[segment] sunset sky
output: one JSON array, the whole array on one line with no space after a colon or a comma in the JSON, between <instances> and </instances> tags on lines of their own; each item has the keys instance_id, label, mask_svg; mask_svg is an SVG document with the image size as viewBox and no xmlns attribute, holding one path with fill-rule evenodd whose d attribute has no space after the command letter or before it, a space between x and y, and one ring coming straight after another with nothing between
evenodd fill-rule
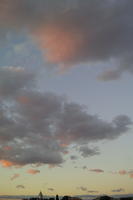
<instances>
[{"instance_id":1,"label":"sunset sky","mask_svg":"<svg viewBox=\"0 0 133 200\"><path fill-rule=\"evenodd\" d=\"M132 90L133 82L133 0L0 0L0 181L0 195L34 195L38 194L40 190L47 195L97 195L106 194L110 195L123 194L129 194L133 193L133 155L132 151L133 135L133 94Z\"/></svg>"}]
</instances>

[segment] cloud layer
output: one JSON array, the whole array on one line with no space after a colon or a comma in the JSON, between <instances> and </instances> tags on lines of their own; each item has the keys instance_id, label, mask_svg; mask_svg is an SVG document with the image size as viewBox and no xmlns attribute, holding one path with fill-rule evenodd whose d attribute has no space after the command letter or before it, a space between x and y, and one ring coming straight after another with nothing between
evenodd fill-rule
<instances>
[{"instance_id":1,"label":"cloud layer","mask_svg":"<svg viewBox=\"0 0 133 200\"><path fill-rule=\"evenodd\" d=\"M89 114L85 107L76 103L67 101L64 97L58 96L53 93L43 93L35 89L34 84L34 80L30 77L35 77L22 68L18 67L4 67L0 69L2 72L2 85L0 82L0 90L2 91L0 94L0 162L4 167L19 166L30 164L50 164L50 166L54 166L64 162L64 157L70 146L74 144L77 150L80 151L83 157L92 156L100 153L96 148L90 148L89 143L96 142L102 140L111 140L117 138L128 131L129 127L132 123L129 117L124 115L117 116L110 122L103 121L96 115Z\"/></svg>"},{"instance_id":2,"label":"cloud layer","mask_svg":"<svg viewBox=\"0 0 133 200\"><path fill-rule=\"evenodd\" d=\"M89 1L75 0L74 2L67 0L51 2L47 0L25 0L21 1L13 0L12 4L10 0L1 0L0 5L0 25L2 28L7 30L13 28L18 31L26 29L29 33L38 43L44 52L45 57L51 62L64 64L66 67L77 63L86 62L93 63L106 62L110 63L112 60L114 61L110 69L104 72L104 73L98 77L104 81L118 79L122 74L122 73L127 71L131 73L133 72L132 60L133 44L132 46L133 41L132 37L133 33L133 27L132 23L133 17L132 8L133 4L133 0L123 0L119 1L101 0L100 2L97 0Z\"/></svg>"}]
</instances>

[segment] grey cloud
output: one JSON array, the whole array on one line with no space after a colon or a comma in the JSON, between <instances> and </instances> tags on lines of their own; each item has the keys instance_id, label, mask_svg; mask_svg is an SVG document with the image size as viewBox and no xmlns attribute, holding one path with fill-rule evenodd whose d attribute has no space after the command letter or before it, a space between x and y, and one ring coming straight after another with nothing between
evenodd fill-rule
<instances>
[{"instance_id":1,"label":"grey cloud","mask_svg":"<svg viewBox=\"0 0 133 200\"><path fill-rule=\"evenodd\" d=\"M97 173L104 173L104 170L100 169L90 169L89 171Z\"/></svg>"},{"instance_id":2,"label":"grey cloud","mask_svg":"<svg viewBox=\"0 0 133 200\"><path fill-rule=\"evenodd\" d=\"M34 77L33 73L27 71L26 72L24 68L20 67L9 66L7 67L0 67L0 98L2 97L13 96L18 93L20 89L22 89L29 84L30 86L33 82L33 77Z\"/></svg>"},{"instance_id":3,"label":"grey cloud","mask_svg":"<svg viewBox=\"0 0 133 200\"><path fill-rule=\"evenodd\" d=\"M87 166L83 166L82 169L85 170L87 169Z\"/></svg>"},{"instance_id":4,"label":"grey cloud","mask_svg":"<svg viewBox=\"0 0 133 200\"><path fill-rule=\"evenodd\" d=\"M101 0L85 1L79 0L73 1L66 0L62 1L58 0L53 2L46 0L28 0L30 1L25 0L21 1L13 0L14 4L7 0L1 0L0 5L0 25L10 29L14 28L18 30L28 29L30 33L36 37L44 50L48 50L48 59L54 62L68 64L68 65L83 62L93 62L97 63L102 62L108 62L112 59L116 60L116 66L114 70L110 69L101 75L99 79L106 80L112 80L117 79L126 71L132 74L133 70L132 60L133 54L132 55L133 47L132 43L133 27L132 23L133 17L132 8L133 4L133 0L123 0L119 1ZM6 19L6 25L4 24Z\"/></svg>"},{"instance_id":5,"label":"grey cloud","mask_svg":"<svg viewBox=\"0 0 133 200\"><path fill-rule=\"evenodd\" d=\"M96 142L102 140L111 140L117 138L128 131L130 126L132 123L128 116L122 115L116 117L110 122L103 121L96 115L89 114L86 109L86 107L72 102L68 102L64 97L51 93L43 93L29 86L29 81L25 81L25 76L27 77L26 70L22 76L16 76L16 68L10 68L14 70L8 70L4 73L4 77L7 82L10 83L13 77L13 81L16 88L12 87L12 94L9 92L4 93L4 98L1 98L0 111L0 160L3 166L19 165L36 164L49 164L52 166L58 165L64 162L64 156L69 149L70 145L74 144L78 147L77 150L80 151L82 156L92 156L99 153L96 147L93 149L86 145L91 142ZM4 91L5 85L3 82L0 86L1 91ZM20 77L22 85L17 82ZM10 84L7 84L7 88L10 88ZM8 73L14 74L11 77ZM8 101L11 97L12 101ZM9 160L9 163L5 162Z\"/></svg>"},{"instance_id":6,"label":"grey cloud","mask_svg":"<svg viewBox=\"0 0 133 200\"><path fill-rule=\"evenodd\" d=\"M122 188L118 188L120 189L116 189L112 190L112 192L116 192L117 193L126 191Z\"/></svg>"},{"instance_id":7,"label":"grey cloud","mask_svg":"<svg viewBox=\"0 0 133 200\"><path fill-rule=\"evenodd\" d=\"M45 93L47 94L43 94L33 91L35 92L25 93L25 95L29 100L25 103L20 102L16 102L14 110L15 113L10 113L13 117L9 117L6 113L4 113L7 121L3 120L1 132L1 137L5 142L6 146L7 144L11 147L11 151L5 151L1 148L2 153L1 154L1 159L7 159L13 162L22 165L34 163L58 164L63 162L62 155L66 150L70 144L75 144L79 145L85 142L90 142L107 139L114 139L124 133L128 130L128 126L131 122L127 116L121 116L117 117L112 123L104 122L96 116L92 116L87 113L83 110L82 106L75 104L68 103L64 101L59 97L53 94ZM96 149L90 149L83 146L79 148L84 157L97 154L98 153Z\"/></svg>"},{"instance_id":8,"label":"grey cloud","mask_svg":"<svg viewBox=\"0 0 133 200\"><path fill-rule=\"evenodd\" d=\"M17 185L16 188L19 189L25 189L25 186L23 185Z\"/></svg>"},{"instance_id":9,"label":"grey cloud","mask_svg":"<svg viewBox=\"0 0 133 200\"><path fill-rule=\"evenodd\" d=\"M102 74L98 76L98 79L103 81L116 80L119 78L120 78L121 74L122 76L122 71L117 69L118 70L109 70L102 73Z\"/></svg>"},{"instance_id":10,"label":"grey cloud","mask_svg":"<svg viewBox=\"0 0 133 200\"><path fill-rule=\"evenodd\" d=\"M94 148L92 149L87 146L81 146L79 150L80 151L82 156L85 157L87 157L97 155L99 154L98 148Z\"/></svg>"},{"instance_id":11,"label":"grey cloud","mask_svg":"<svg viewBox=\"0 0 133 200\"><path fill-rule=\"evenodd\" d=\"M87 188L82 186L77 189L79 189L83 191L87 191Z\"/></svg>"},{"instance_id":12,"label":"grey cloud","mask_svg":"<svg viewBox=\"0 0 133 200\"><path fill-rule=\"evenodd\" d=\"M52 192L53 190L54 192L54 188L48 188L48 190Z\"/></svg>"},{"instance_id":13,"label":"grey cloud","mask_svg":"<svg viewBox=\"0 0 133 200\"><path fill-rule=\"evenodd\" d=\"M73 160L77 160L77 156L73 155L69 157L71 158L69 159Z\"/></svg>"},{"instance_id":14,"label":"grey cloud","mask_svg":"<svg viewBox=\"0 0 133 200\"><path fill-rule=\"evenodd\" d=\"M83 186L81 186L76 189L79 189L85 192L90 193L98 193L98 191L94 190L89 190L85 187Z\"/></svg>"}]
</instances>

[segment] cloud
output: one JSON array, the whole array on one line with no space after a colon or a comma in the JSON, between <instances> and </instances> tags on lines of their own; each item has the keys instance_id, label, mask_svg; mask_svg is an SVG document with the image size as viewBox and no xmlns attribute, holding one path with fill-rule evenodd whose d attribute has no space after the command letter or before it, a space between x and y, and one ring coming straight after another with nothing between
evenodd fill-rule
<instances>
[{"instance_id":1,"label":"cloud","mask_svg":"<svg viewBox=\"0 0 133 200\"><path fill-rule=\"evenodd\" d=\"M48 192L49 191L53 192L54 190L54 188L48 188Z\"/></svg>"},{"instance_id":2,"label":"cloud","mask_svg":"<svg viewBox=\"0 0 133 200\"><path fill-rule=\"evenodd\" d=\"M127 175L131 178L133 178L133 170L128 170L130 171L126 170L120 170L118 173L121 175Z\"/></svg>"},{"instance_id":3,"label":"cloud","mask_svg":"<svg viewBox=\"0 0 133 200\"><path fill-rule=\"evenodd\" d=\"M23 68L21 67L7 66L9 67L0 67L0 98L3 97L11 97L18 94L21 89L24 89L25 85L32 85L33 82L32 81L34 76L33 73L27 71Z\"/></svg>"},{"instance_id":4,"label":"cloud","mask_svg":"<svg viewBox=\"0 0 133 200\"><path fill-rule=\"evenodd\" d=\"M118 188L120 189L115 189L111 191L115 193L116 192L117 193L126 191L122 188Z\"/></svg>"},{"instance_id":5,"label":"cloud","mask_svg":"<svg viewBox=\"0 0 133 200\"><path fill-rule=\"evenodd\" d=\"M95 190L89 190L86 192L91 193L99 193L99 191Z\"/></svg>"},{"instance_id":6,"label":"cloud","mask_svg":"<svg viewBox=\"0 0 133 200\"><path fill-rule=\"evenodd\" d=\"M76 189L79 189L85 192L90 193L98 193L98 191L94 190L89 190L85 187L83 186L81 186Z\"/></svg>"},{"instance_id":7,"label":"cloud","mask_svg":"<svg viewBox=\"0 0 133 200\"><path fill-rule=\"evenodd\" d=\"M125 0L117 1L103 0L99 2L98 0L88 1L77 0L73 2L66 0L62 1L58 0L52 3L47 0L31 0L27 2L27 0L20 1L14 0L13 4L8 0L1 0L0 5L0 24L3 29L13 29L20 31L27 29L32 38L36 40L44 52L44 54L50 62L58 63L62 63L66 66L69 67L74 64L83 62L96 63L110 62L111 60L115 60L115 65L105 72L99 78L105 81L117 79L125 72L133 73L132 56L133 49L132 45L133 39L132 40L133 30L132 21L133 17L132 8L133 4L132 0Z\"/></svg>"},{"instance_id":8,"label":"cloud","mask_svg":"<svg viewBox=\"0 0 133 200\"><path fill-rule=\"evenodd\" d=\"M1 159L0 162L1 165L6 168L14 166L16 166L16 164L10 161Z\"/></svg>"},{"instance_id":9,"label":"cloud","mask_svg":"<svg viewBox=\"0 0 133 200\"><path fill-rule=\"evenodd\" d=\"M71 158L69 159L73 160L77 160L77 156L73 155L69 157Z\"/></svg>"},{"instance_id":10,"label":"cloud","mask_svg":"<svg viewBox=\"0 0 133 200\"><path fill-rule=\"evenodd\" d=\"M87 169L87 166L83 166L82 169L85 170Z\"/></svg>"},{"instance_id":11,"label":"cloud","mask_svg":"<svg viewBox=\"0 0 133 200\"><path fill-rule=\"evenodd\" d=\"M130 178L133 178L133 172L130 172Z\"/></svg>"},{"instance_id":12,"label":"cloud","mask_svg":"<svg viewBox=\"0 0 133 200\"><path fill-rule=\"evenodd\" d=\"M99 154L99 152L97 148L94 148L92 149L87 146L81 146L79 150L80 151L82 156L85 157L87 157L97 155Z\"/></svg>"},{"instance_id":13,"label":"cloud","mask_svg":"<svg viewBox=\"0 0 133 200\"><path fill-rule=\"evenodd\" d=\"M12 181L20 176L20 174L15 174L10 178Z\"/></svg>"},{"instance_id":14,"label":"cloud","mask_svg":"<svg viewBox=\"0 0 133 200\"><path fill-rule=\"evenodd\" d=\"M58 166L65 161L64 156L69 153L69 146L74 145L77 151L80 151L82 156L86 157L95 155L100 152L95 148L91 148L88 146L91 141L91 143L103 140L112 140L117 138L126 133L129 129L132 122L128 116L122 115L116 116L110 123L101 119L96 115L89 114L89 113L85 106L69 101L64 96L59 96L53 93L43 93L35 88L35 77L30 79L31 73L29 74L27 70L15 67L0 69L3 74L3 80L0 84L0 106L0 162L3 167L20 166L31 164L39 165L42 164L47 164L50 166ZM9 149L4 147L10 147L10 151Z\"/></svg>"},{"instance_id":15,"label":"cloud","mask_svg":"<svg viewBox=\"0 0 133 200\"><path fill-rule=\"evenodd\" d=\"M23 185L17 185L16 188L19 189L25 189L25 186Z\"/></svg>"},{"instance_id":16,"label":"cloud","mask_svg":"<svg viewBox=\"0 0 133 200\"><path fill-rule=\"evenodd\" d=\"M115 80L119 79L122 74L122 71L120 70L109 70L102 73L102 74L98 76L98 79L104 81Z\"/></svg>"},{"instance_id":17,"label":"cloud","mask_svg":"<svg viewBox=\"0 0 133 200\"><path fill-rule=\"evenodd\" d=\"M126 175L128 172L125 170L120 170L118 173L121 175Z\"/></svg>"},{"instance_id":18,"label":"cloud","mask_svg":"<svg viewBox=\"0 0 133 200\"><path fill-rule=\"evenodd\" d=\"M104 170L100 169L91 169L88 171L99 173L104 173Z\"/></svg>"},{"instance_id":19,"label":"cloud","mask_svg":"<svg viewBox=\"0 0 133 200\"><path fill-rule=\"evenodd\" d=\"M133 170L128 170L122 169L124 170L114 171L116 172L111 172L112 174L124 176L130 176L128 177L133 178Z\"/></svg>"},{"instance_id":20,"label":"cloud","mask_svg":"<svg viewBox=\"0 0 133 200\"><path fill-rule=\"evenodd\" d=\"M82 186L81 185L78 189L82 190L83 191L87 191L87 188Z\"/></svg>"},{"instance_id":21,"label":"cloud","mask_svg":"<svg viewBox=\"0 0 133 200\"><path fill-rule=\"evenodd\" d=\"M40 173L40 170L32 169L30 169L26 172L29 174L35 175L36 174Z\"/></svg>"}]
</instances>

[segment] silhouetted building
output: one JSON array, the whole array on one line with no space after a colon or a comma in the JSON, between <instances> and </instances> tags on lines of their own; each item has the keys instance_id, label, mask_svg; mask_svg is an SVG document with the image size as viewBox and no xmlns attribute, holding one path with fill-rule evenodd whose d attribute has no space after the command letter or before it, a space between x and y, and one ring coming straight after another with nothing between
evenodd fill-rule
<instances>
[{"instance_id":1,"label":"silhouetted building","mask_svg":"<svg viewBox=\"0 0 133 200\"><path fill-rule=\"evenodd\" d=\"M133 197L121 197L120 200L133 200Z\"/></svg>"},{"instance_id":2,"label":"silhouetted building","mask_svg":"<svg viewBox=\"0 0 133 200\"><path fill-rule=\"evenodd\" d=\"M55 198L53 197L48 198L44 198L44 196L40 190L39 196L38 194L38 197L34 197L25 199L22 200L60 200L60 199L58 195L57 194ZM64 196L61 200L82 200L80 198L76 197Z\"/></svg>"},{"instance_id":3,"label":"silhouetted building","mask_svg":"<svg viewBox=\"0 0 133 200\"><path fill-rule=\"evenodd\" d=\"M56 196L56 200L59 200L59 196L57 194Z\"/></svg>"},{"instance_id":4,"label":"silhouetted building","mask_svg":"<svg viewBox=\"0 0 133 200\"><path fill-rule=\"evenodd\" d=\"M80 198L76 197L65 196L61 199L64 200L82 200Z\"/></svg>"},{"instance_id":5,"label":"silhouetted building","mask_svg":"<svg viewBox=\"0 0 133 200\"><path fill-rule=\"evenodd\" d=\"M69 196L65 196L61 199L64 200L71 200L71 197Z\"/></svg>"},{"instance_id":6,"label":"silhouetted building","mask_svg":"<svg viewBox=\"0 0 133 200\"><path fill-rule=\"evenodd\" d=\"M40 200L43 200L43 195L41 191L40 191L39 195L38 195Z\"/></svg>"},{"instance_id":7,"label":"silhouetted building","mask_svg":"<svg viewBox=\"0 0 133 200\"><path fill-rule=\"evenodd\" d=\"M106 196L100 196L95 199L96 200L111 200L115 199L109 196L105 195Z\"/></svg>"}]
</instances>

